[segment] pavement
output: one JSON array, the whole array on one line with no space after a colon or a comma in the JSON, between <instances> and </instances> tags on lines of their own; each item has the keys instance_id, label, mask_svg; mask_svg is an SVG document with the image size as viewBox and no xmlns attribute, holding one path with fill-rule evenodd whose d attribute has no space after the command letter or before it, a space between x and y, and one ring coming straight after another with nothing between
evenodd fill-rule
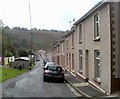
<instances>
[{"instance_id":1,"label":"pavement","mask_svg":"<svg viewBox=\"0 0 120 99\"><path fill-rule=\"evenodd\" d=\"M120 92L115 93L111 95L107 95L101 91L91 85L87 82L80 81L79 79L78 79L72 74L67 70L65 70L65 81L69 83L75 90L76 88L76 92L77 91L85 97L92 98L92 99L105 98L120 99Z\"/></svg>"}]
</instances>

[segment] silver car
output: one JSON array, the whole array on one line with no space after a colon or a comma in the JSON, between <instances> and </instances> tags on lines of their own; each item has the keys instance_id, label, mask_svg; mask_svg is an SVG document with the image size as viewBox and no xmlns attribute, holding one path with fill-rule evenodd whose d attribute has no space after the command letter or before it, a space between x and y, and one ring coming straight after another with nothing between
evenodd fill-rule
<instances>
[{"instance_id":1,"label":"silver car","mask_svg":"<svg viewBox=\"0 0 120 99\"><path fill-rule=\"evenodd\" d=\"M55 65L54 62L47 62L45 66L45 68L48 66Z\"/></svg>"}]
</instances>

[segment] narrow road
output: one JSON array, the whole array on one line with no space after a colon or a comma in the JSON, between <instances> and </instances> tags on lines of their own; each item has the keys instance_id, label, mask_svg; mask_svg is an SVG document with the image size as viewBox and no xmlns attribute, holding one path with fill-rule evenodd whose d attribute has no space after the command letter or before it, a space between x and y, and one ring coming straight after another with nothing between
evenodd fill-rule
<instances>
[{"instance_id":1,"label":"narrow road","mask_svg":"<svg viewBox=\"0 0 120 99\"><path fill-rule=\"evenodd\" d=\"M42 61L38 61L40 62L37 62L35 67L34 68L34 69L29 72L25 74L18 78L16 82L12 82L12 84L7 85L9 86L4 86L2 92L3 97L76 97L80 96L78 97L82 96L76 92L70 85L65 82L66 83L50 82L43 82L43 65Z\"/></svg>"}]
</instances>

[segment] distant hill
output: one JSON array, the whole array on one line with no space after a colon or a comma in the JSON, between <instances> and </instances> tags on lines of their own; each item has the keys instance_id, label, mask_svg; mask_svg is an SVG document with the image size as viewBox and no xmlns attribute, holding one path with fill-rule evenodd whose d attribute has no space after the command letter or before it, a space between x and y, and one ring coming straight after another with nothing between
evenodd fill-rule
<instances>
[{"instance_id":1,"label":"distant hill","mask_svg":"<svg viewBox=\"0 0 120 99\"><path fill-rule=\"evenodd\" d=\"M41 49L49 51L52 49L53 45L53 43L60 39L64 33L63 31L51 30L41 30L33 29L32 32L33 46L33 50L34 52L39 50ZM17 50L23 48L21 49L25 49L29 51L31 48L31 31L24 28L20 28L14 27L16 28L11 29L7 27L5 27L4 32L5 36L9 37L11 40L12 45L16 50L17 52Z\"/></svg>"}]
</instances>

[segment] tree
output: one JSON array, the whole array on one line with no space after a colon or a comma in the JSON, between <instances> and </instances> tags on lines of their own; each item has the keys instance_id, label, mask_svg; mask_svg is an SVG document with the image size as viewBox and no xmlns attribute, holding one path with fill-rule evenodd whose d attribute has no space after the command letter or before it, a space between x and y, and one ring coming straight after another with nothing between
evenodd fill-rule
<instances>
[{"instance_id":1,"label":"tree","mask_svg":"<svg viewBox=\"0 0 120 99\"><path fill-rule=\"evenodd\" d=\"M18 56L21 57L28 57L28 52L26 50L22 49L21 48L18 52Z\"/></svg>"},{"instance_id":2,"label":"tree","mask_svg":"<svg viewBox=\"0 0 120 99\"><path fill-rule=\"evenodd\" d=\"M20 30L20 27L13 27L14 30Z\"/></svg>"},{"instance_id":3,"label":"tree","mask_svg":"<svg viewBox=\"0 0 120 99\"><path fill-rule=\"evenodd\" d=\"M9 26L5 26L4 28L6 29L10 29Z\"/></svg>"},{"instance_id":4,"label":"tree","mask_svg":"<svg viewBox=\"0 0 120 99\"><path fill-rule=\"evenodd\" d=\"M4 26L3 22L0 18L0 29Z\"/></svg>"},{"instance_id":5,"label":"tree","mask_svg":"<svg viewBox=\"0 0 120 99\"><path fill-rule=\"evenodd\" d=\"M4 25L1 19L0 20L0 45L2 45L2 29ZM2 46L0 46L0 56L2 56Z\"/></svg>"},{"instance_id":6,"label":"tree","mask_svg":"<svg viewBox=\"0 0 120 99\"><path fill-rule=\"evenodd\" d=\"M9 51L6 53L6 57L10 57L13 56L13 53Z\"/></svg>"},{"instance_id":7,"label":"tree","mask_svg":"<svg viewBox=\"0 0 120 99\"><path fill-rule=\"evenodd\" d=\"M16 54L15 50L14 50L12 42L10 36L7 35L5 29L6 31L6 28L2 28L2 56L5 57L10 57Z\"/></svg>"}]
</instances>

